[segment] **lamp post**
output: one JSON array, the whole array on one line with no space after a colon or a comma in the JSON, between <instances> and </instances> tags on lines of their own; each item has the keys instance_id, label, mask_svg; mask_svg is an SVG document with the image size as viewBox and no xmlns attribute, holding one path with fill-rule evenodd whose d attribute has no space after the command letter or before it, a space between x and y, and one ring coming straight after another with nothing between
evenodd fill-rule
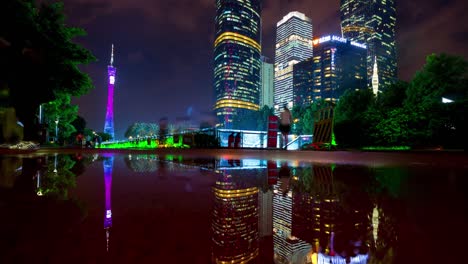
<instances>
[{"instance_id":1,"label":"lamp post","mask_svg":"<svg viewBox=\"0 0 468 264\"><path fill-rule=\"evenodd\" d=\"M56 125L55 131L56 137L56 142L58 142L58 122L59 124L58 116L55 121Z\"/></svg>"}]
</instances>

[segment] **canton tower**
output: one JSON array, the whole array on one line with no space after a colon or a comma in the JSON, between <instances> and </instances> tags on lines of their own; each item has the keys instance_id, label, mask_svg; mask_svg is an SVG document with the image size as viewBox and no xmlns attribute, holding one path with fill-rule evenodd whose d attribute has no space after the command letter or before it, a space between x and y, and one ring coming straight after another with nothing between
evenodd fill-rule
<instances>
[{"instance_id":1,"label":"canton tower","mask_svg":"<svg viewBox=\"0 0 468 264\"><path fill-rule=\"evenodd\" d=\"M104 172L105 194L105 209L104 228L106 232L106 250L109 251L110 230L112 226L112 222L111 199L111 191L112 177L113 163L114 157L108 157L108 158L104 160L103 164L104 168Z\"/></svg>"},{"instance_id":2,"label":"canton tower","mask_svg":"<svg viewBox=\"0 0 468 264\"><path fill-rule=\"evenodd\" d=\"M114 94L114 87L115 81L116 69L113 65L114 53L114 47L112 43L112 47L110 65L108 65L108 91L107 106L105 123L104 128L104 133L110 134L112 139L114 139L114 110L113 106L114 106L113 102Z\"/></svg>"}]
</instances>

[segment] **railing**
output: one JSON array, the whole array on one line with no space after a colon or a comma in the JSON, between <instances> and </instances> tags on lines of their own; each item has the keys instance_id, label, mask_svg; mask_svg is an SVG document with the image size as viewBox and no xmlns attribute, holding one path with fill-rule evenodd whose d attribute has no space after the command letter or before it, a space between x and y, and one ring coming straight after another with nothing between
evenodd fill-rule
<instances>
[{"instance_id":1,"label":"railing","mask_svg":"<svg viewBox=\"0 0 468 264\"><path fill-rule=\"evenodd\" d=\"M219 141L221 147L228 147L229 139L230 135L236 136L238 133L240 137L239 148L267 148L267 131L242 130L230 129L211 129L201 129L197 131L187 131L186 134L200 133L215 136ZM307 143L312 143L312 135L289 135L288 139L288 143L286 147L289 150L293 150L300 149L301 146ZM113 144L123 144L133 142L136 140L146 142L146 138L138 138L140 139L126 140L122 140L110 142L103 142L102 145ZM277 146L280 146L281 138L281 133L278 133L277 140ZM165 136L168 137L173 136L171 133ZM185 133L178 133L174 135L182 135ZM152 137L153 140L158 137Z\"/></svg>"}]
</instances>

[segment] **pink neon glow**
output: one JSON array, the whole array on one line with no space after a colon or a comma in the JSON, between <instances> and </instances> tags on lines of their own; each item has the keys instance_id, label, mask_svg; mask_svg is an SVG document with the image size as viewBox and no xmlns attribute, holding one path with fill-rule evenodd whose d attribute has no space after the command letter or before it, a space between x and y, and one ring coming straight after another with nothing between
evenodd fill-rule
<instances>
[{"instance_id":1,"label":"pink neon glow","mask_svg":"<svg viewBox=\"0 0 468 264\"><path fill-rule=\"evenodd\" d=\"M114 139L114 113L113 109L114 87L116 71L116 68L109 64L108 69L108 95L107 102L106 117L105 121L104 132L109 134L113 137L111 138Z\"/></svg>"},{"instance_id":2,"label":"pink neon glow","mask_svg":"<svg viewBox=\"0 0 468 264\"><path fill-rule=\"evenodd\" d=\"M104 170L105 192L105 213L104 228L108 228L112 226L112 221L111 200L111 191L112 177L113 161L113 157L109 157L108 160L104 160Z\"/></svg>"}]
</instances>

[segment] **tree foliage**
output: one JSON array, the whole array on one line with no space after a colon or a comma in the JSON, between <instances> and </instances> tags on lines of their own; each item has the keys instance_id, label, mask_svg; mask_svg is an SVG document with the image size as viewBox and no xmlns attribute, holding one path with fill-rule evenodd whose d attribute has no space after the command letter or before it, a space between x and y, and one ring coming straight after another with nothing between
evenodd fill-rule
<instances>
[{"instance_id":1,"label":"tree foliage","mask_svg":"<svg viewBox=\"0 0 468 264\"><path fill-rule=\"evenodd\" d=\"M374 98L370 90L356 91L348 91L341 97L335 111L335 133L338 144L345 146L359 147L371 145L386 146L404 145L417 147L442 146L461 148L467 149L466 131L466 120L468 105L468 62L461 57L444 54L434 54L427 57L426 64L414 77L409 83L398 81ZM455 101L451 103L442 103L442 96Z\"/></svg>"},{"instance_id":2,"label":"tree foliage","mask_svg":"<svg viewBox=\"0 0 468 264\"><path fill-rule=\"evenodd\" d=\"M42 2L38 7L33 0L3 0L0 5L0 36L3 44L0 48L0 82L6 83L8 96L7 104L15 108L18 116L25 126L25 139L35 139L35 114L40 104L56 100L59 94L67 94L71 96L79 96L85 94L93 87L91 80L88 75L81 72L78 67L81 64L86 64L95 60L90 51L73 42L74 37L85 35L84 29L66 26L63 11L63 4L59 2Z\"/></svg>"},{"instance_id":3,"label":"tree foliage","mask_svg":"<svg viewBox=\"0 0 468 264\"><path fill-rule=\"evenodd\" d=\"M59 140L61 141L70 137L77 130L73 124L78 115L78 107L74 105L71 105L71 95L64 93L59 93L54 101L44 104L44 121L47 125L50 135L55 135L55 130L57 125L57 129ZM55 121L59 122L56 124Z\"/></svg>"},{"instance_id":4,"label":"tree foliage","mask_svg":"<svg viewBox=\"0 0 468 264\"><path fill-rule=\"evenodd\" d=\"M130 138L130 137L134 138L143 137L152 137L158 135L159 131L159 125L154 123L134 123L128 127L124 135L125 135L126 138Z\"/></svg>"},{"instance_id":5,"label":"tree foliage","mask_svg":"<svg viewBox=\"0 0 468 264\"><path fill-rule=\"evenodd\" d=\"M262 131L266 131L268 128L268 117L272 115L274 115L274 109L269 107L265 105L258 112L256 120L257 122L257 130Z\"/></svg>"}]
</instances>

